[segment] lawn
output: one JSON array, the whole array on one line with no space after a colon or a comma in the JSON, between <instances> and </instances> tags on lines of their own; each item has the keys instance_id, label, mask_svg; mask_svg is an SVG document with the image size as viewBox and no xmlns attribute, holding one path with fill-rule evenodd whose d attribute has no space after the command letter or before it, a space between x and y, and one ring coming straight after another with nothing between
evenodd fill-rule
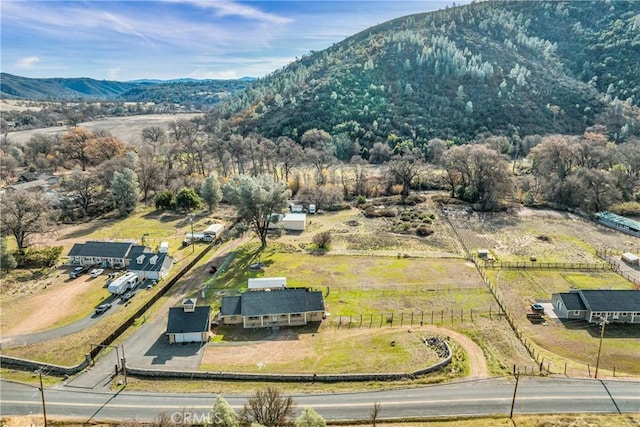
<instances>
[{"instance_id":1,"label":"lawn","mask_svg":"<svg viewBox=\"0 0 640 427\"><path fill-rule=\"evenodd\" d=\"M326 326L319 329L309 326L302 328L289 328L281 330L276 339L256 342L250 341L241 347L237 347L238 341L233 341L234 345L225 345L228 341L223 339L214 345L208 347L202 362L201 369L206 370L237 372L283 373L321 373L325 374L338 373L405 373L437 363L439 359L434 349L424 344L421 337L434 336L428 333L409 332L405 329L354 329L350 330L333 328ZM242 348L242 358L238 354L238 348ZM288 357L281 357L285 352Z\"/></svg>"}]
</instances>

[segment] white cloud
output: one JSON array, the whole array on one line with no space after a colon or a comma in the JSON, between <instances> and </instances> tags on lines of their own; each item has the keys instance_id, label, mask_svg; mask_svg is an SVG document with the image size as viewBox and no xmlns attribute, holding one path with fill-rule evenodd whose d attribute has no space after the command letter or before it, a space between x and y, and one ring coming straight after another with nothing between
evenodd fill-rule
<instances>
[{"instance_id":1,"label":"white cloud","mask_svg":"<svg viewBox=\"0 0 640 427\"><path fill-rule=\"evenodd\" d=\"M117 80L117 78L121 70L121 68L117 67L113 67L115 68L110 68L107 73L107 79L110 80Z\"/></svg>"},{"instance_id":2,"label":"white cloud","mask_svg":"<svg viewBox=\"0 0 640 427\"><path fill-rule=\"evenodd\" d=\"M293 21L289 18L265 12L250 6L232 1L222 0L215 1L205 0L171 0L181 3L187 3L200 8L213 10L217 16L223 17L228 16L237 16L248 19L275 24L284 24Z\"/></svg>"},{"instance_id":3,"label":"white cloud","mask_svg":"<svg viewBox=\"0 0 640 427\"><path fill-rule=\"evenodd\" d=\"M17 68L24 69L33 69L36 63L40 62L39 58L35 56L29 56L31 57L26 57L18 59L15 64Z\"/></svg>"}]
</instances>

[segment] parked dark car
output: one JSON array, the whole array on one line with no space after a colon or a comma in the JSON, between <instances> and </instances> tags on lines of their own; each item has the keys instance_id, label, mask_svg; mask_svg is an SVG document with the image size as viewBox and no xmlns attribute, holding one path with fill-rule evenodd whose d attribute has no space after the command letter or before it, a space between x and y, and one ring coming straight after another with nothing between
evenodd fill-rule
<instances>
[{"instance_id":1,"label":"parked dark car","mask_svg":"<svg viewBox=\"0 0 640 427\"><path fill-rule=\"evenodd\" d=\"M531 305L532 311L536 313L543 313L544 311L544 307L543 305L538 303L535 303Z\"/></svg>"},{"instance_id":2,"label":"parked dark car","mask_svg":"<svg viewBox=\"0 0 640 427\"><path fill-rule=\"evenodd\" d=\"M69 277L73 279L74 278L76 278L85 273L88 272L91 267L92 266L80 266L75 268L69 273Z\"/></svg>"},{"instance_id":3,"label":"parked dark car","mask_svg":"<svg viewBox=\"0 0 640 427\"><path fill-rule=\"evenodd\" d=\"M101 315L102 314L106 311L111 308L112 304L110 303L100 304L95 310L95 314L97 315Z\"/></svg>"}]
</instances>

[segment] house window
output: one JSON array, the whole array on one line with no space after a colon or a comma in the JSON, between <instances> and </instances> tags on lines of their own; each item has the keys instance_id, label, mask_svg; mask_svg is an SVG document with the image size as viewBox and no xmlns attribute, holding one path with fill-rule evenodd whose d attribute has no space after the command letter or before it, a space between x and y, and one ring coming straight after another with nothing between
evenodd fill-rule
<instances>
[{"instance_id":1,"label":"house window","mask_svg":"<svg viewBox=\"0 0 640 427\"><path fill-rule=\"evenodd\" d=\"M577 316L578 315L580 315L580 311L574 311L574 313L573 314Z\"/></svg>"},{"instance_id":2,"label":"house window","mask_svg":"<svg viewBox=\"0 0 640 427\"><path fill-rule=\"evenodd\" d=\"M303 315L299 313L294 313L296 314L291 314L291 317L300 317Z\"/></svg>"},{"instance_id":3,"label":"house window","mask_svg":"<svg viewBox=\"0 0 640 427\"><path fill-rule=\"evenodd\" d=\"M232 316L231 315L230 320L233 321L237 320L237 316Z\"/></svg>"},{"instance_id":4,"label":"house window","mask_svg":"<svg viewBox=\"0 0 640 427\"><path fill-rule=\"evenodd\" d=\"M627 317L628 313L624 312L620 314L622 315L620 316Z\"/></svg>"}]
</instances>

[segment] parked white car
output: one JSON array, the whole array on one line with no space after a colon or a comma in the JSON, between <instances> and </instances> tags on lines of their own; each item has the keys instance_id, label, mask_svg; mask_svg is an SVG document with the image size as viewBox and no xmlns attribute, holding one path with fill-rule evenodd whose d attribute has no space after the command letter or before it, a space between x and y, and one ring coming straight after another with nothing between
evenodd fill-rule
<instances>
[{"instance_id":1,"label":"parked white car","mask_svg":"<svg viewBox=\"0 0 640 427\"><path fill-rule=\"evenodd\" d=\"M90 276L93 278L95 278L103 274L104 270L105 269L94 269L90 272Z\"/></svg>"}]
</instances>

